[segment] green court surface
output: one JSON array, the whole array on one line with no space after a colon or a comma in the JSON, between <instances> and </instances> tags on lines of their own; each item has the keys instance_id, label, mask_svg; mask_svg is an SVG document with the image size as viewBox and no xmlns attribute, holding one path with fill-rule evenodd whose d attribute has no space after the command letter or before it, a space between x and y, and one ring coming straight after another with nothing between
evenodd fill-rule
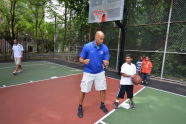
<instances>
[{"instance_id":1,"label":"green court surface","mask_svg":"<svg viewBox=\"0 0 186 124\"><path fill-rule=\"evenodd\" d=\"M12 74L13 69L15 69L15 65L12 61L12 63L0 63L0 87L14 85L31 82L40 80L44 80L58 77L63 76L80 73L83 71L76 69L72 68L45 61L35 61L33 62L25 62L22 64L23 66L24 71L23 72L18 74L15 76Z\"/></svg>"},{"instance_id":2,"label":"green court surface","mask_svg":"<svg viewBox=\"0 0 186 124\"><path fill-rule=\"evenodd\" d=\"M145 89L135 96L134 99L136 104L136 108L134 110L121 108L115 111L114 111L109 115L104 117L96 123L99 124L185 124L186 122L186 97L166 92L155 89L149 88L145 88Z\"/></svg>"}]
</instances>

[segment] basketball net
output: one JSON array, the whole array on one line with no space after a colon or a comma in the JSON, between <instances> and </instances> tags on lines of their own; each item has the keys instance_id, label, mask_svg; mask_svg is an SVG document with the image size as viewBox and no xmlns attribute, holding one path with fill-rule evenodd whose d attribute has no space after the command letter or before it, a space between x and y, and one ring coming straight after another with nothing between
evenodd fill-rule
<instances>
[{"instance_id":1,"label":"basketball net","mask_svg":"<svg viewBox=\"0 0 186 124\"><path fill-rule=\"evenodd\" d=\"M94 9L93 14L95 18L95 21L98 22L105 22L106 20L106 11L100 10L95 10Z\"/></svg>"}]
</instances>

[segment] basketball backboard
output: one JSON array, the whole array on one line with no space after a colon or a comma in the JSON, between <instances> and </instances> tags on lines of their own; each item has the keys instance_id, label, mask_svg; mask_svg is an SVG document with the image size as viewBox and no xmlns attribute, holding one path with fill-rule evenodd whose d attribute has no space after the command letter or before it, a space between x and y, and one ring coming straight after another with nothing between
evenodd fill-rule
<instances>
[{"instance_id":1,"label":"basketball backboard","mask_svg":"<svg viewBox=\"0 0 186 124\"><path fill-rule=\"evenodd\" d=\"M111 21L122 20L123 18L124 1L125 0L89 0L89 18L88 22L91 23L96 23L100 22Z\"/></svg>"}]
</instances>

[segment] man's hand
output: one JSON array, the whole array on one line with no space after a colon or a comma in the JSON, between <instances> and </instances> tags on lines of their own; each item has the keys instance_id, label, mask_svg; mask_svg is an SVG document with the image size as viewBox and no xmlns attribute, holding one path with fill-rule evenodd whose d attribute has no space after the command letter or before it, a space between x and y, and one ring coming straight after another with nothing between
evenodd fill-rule
<instances>
[{"instance_id":1,"label":"man's hand","mask_svg":"<svg viewBox=\"0 0 186 124\"><path fill-rule=\"evenodd\" d=\"M104 67L105 65L107 67L109 65L109 61L107 60L103 60Z\"/></svg>"},{"instance_id":2,"label":"man's hand","mask_svg":"<svg viewBox=\"0 0 186 124\"><path fill-rule=\"evenodd\" d=\"M85 64L89 64L90 60L91 59L84 59L83 63Z\"/></svg>"},{"instance_id":3,"label":"man's hand","mask_svg":"<svg viewBox=\"0 0 186 124\"><path fill-rule=\"evenodd\" d=\"M80 63L83 64L89 64L90 60L91 59L84 59L80 57L79 60Z\"/></svg>"}]
</instances>

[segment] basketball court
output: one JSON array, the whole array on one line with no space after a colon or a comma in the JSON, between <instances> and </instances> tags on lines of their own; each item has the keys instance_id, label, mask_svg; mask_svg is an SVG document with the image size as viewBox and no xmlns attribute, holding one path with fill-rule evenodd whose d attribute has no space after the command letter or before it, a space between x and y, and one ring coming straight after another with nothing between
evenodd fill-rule
<instances>
[{"instance_id":1,"label":"basketball court","mask_svg":"<svg viewBox=\"0 0 186 124\"><path fill-rule=\"evenodd\" d=\"M24 71L15 75L12 74L12 70L15 69L15 63L13 62L0 63L0 124L136 124L185 124L186 120L186 93L183 95L177 94L177 92L167 92L170 91L174 91L174 89L170 87L164 87L165 90L156 89L150 86L136 85L134 87L134 100L136 108L134 109L129 109L128 99L123 99L120 104L118 109L114 109L113 103L116 97L120 83L120 79L107 76L106 78L107 82L107 92L105 104L109 111L109 114L104 114L100 108L100 95L93 87L91 92L87 94L83 106L84 110L84 114L83 118L78 118L77 113L80 89L80 85L83 74L82 68L76 68L73 63L67 62L67 65L60 63L53 62L49 61L31 61L23 62L23 67ZM119 34L120 40L115 43L118 44L116 58L116 70L120 73L120 67L123 62L125 39L125 28L127 19L125 5L126 0L89 0L89 8L88 23L102 23L112 21L120 28ZM165 49L162 53L163 60L162 63L162 69L165 63L166 53L166 44L165 45ZM169 29L171 17L169 13L169 20L167 23L167 32ZM165 38L167 43L169 37L167 33ZM174 87L181 91L186 90L180 88L181 87ZM112 74L119 76L114 71ZM52 59L55 61L56 57ZM156 83L152 81L151 84ZM170 85L169 82L166 86ZM81 66L78 63L77 66ZM162 85L165 82L161 82Z\"/></svg>"},{"instance_id":2,"label":"basketball court","mask_svg":"<svg viewBox=\"0 0 186 124\"><path fill-rule=\"evenodd\" d=\"M142 124L148 120L149 124L161 123L168 124L173 124L176 122L184 123L186 121L184 117L186 114L185 106L186 102L186 97L179 95L146 87L140 85L135 87L134 93L136 95L134 99L137 107L133 110L122 108L127 105L125 99L121 102L123 102L121 106L118 110L113 109L113 102L115 98L119 85L119 80L113 78L107 77L108 86L106 104L110 112L106 116L99 108L99 93L94 90L86 96L85 100L84 109L84 118L80 119L76 116L79 95L80 87L80 83L82 76L82 70L61 65L50 62L44 61L36 61L32 62L23 62L24 72L20 73L15 76L10 73L14 67L14 63L1 63L0 72L4 76L1 76L0 83L1 86L0 91L1 106L0 107L0 124L14 124L12 123L20 124L62 124L60 123L69 124L75 123L80 124L90 124L94 123L101 124L116 124L125 122L129 124L138 123Z\"/></svg>"}]
</instances>

